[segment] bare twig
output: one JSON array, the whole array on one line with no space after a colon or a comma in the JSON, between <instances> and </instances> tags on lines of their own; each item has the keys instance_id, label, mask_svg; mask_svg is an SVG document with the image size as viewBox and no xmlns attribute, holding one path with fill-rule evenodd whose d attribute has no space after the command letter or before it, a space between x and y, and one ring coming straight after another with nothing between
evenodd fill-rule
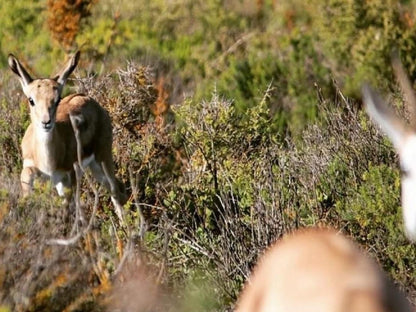
<instances>
[{"instance_id":1,"label":"bare twig","mask_svg":"<svg viewBox=\"0 0 416 312\"><path fill-rule=\"evenodd\" d=\"M72 115L70 113L70 120L74 133L77 145L77 157L80 168L84 171L82 165L82 144L79 131L78 124L81 122L78 116Z\"/></svg>"},{"instance_id":2,"label":"bare twig","mask_svg":"<svg viewBox=\"0 0 416 312\"><path fill-rule=\"evenodd\" d=\"M109 173L105 163L103 162L102 161L101 165L107 181L109 183L110 187L111 194L112 198L116 193L117 195L117 185L116 185L114 180L110 179ZM113 202L115 207L116 213L119 219L121 227L126 225L124 220L125 220L123 211L122 206L117 203Z\"/></svg>"},{"instance_id":3,"label":"bare twig","mask_svg":"<svg viewBox=\"0 0 416 312\"><path fill-rule=\"evenodd\" d=\"M78 162L74 164L74 168L76 175L76 186L75 199L74 197L76 212L76 216L71 235L75 232L78 227L79 221L83 219L82 214L82 210L80 196L82 172L83 174L84 170L82 167L81 155L82 149L81 141L76 117L70 115L71 124L74 130L75 137L77 144L77 150ZM47 241L47 244L54 245L61 245L66 246L75 244L79 239L89 232L93 224L98 206L99 200L99 196L98 189L94 185L88 174L85 174L89 186L92 190L94 194L94 199L93 210L87 226L82 230L75 235L67 239L51 239Z\"/></svg>"},{"instance_id":4,"label":"bare twig","mask_svg":"<svg viewBox=\"0 0 416 312\"><path fill-rule=\"evenodd\" d=\"M135 207L136 206L139 217L139 224L136 225L139 231L139 235L140 239L143 239L147 229L147 223L144 217L143 211L141 207L142 204L139 204L138 199L138 189L137 185L134 181L133 170L129 169L129 172L132 190L132 194L134 202Z\"/></svg>"},{"instance_id":5,"label":"bare twig","mask_svg":"<svg viewBox=\"0 0 416 312\"><path fill-rule=\"evenodd\" d=\"M223 63L227 56L233 53L242 45L248 41L258 33L254 31L247 34L245 34L237 40L226 50L217 58L216 57L215 62L211 62L211 67L216 68L214 69L220 70L220 65L218 64L223 64Z\"/></svg>"},{"instance_id":6,"label":"bare twig","mask_svg":"<svg viewBox=\"0 0 416 312\"><path fill-rule=\"evenodd\" d=\"M126 248L123 250L123 254L121 259L118 265L113 274L113 278L117 277L118 275L122 270L128 258L132 255L133 251L133 243L131 239L130 239L127 244Z\"/></svg>"}]
</instances>

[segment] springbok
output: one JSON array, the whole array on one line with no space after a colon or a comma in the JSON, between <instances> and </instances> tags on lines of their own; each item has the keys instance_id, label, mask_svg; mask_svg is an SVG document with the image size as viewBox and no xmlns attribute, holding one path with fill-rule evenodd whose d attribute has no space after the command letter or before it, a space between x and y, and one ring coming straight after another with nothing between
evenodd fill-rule
<instances>
[{"instance_id":1,"label":"springbok","mask_svg":"<svg viewBox=\"0 0 416 312\"><path fill-rule=\"evenodd\" d=\"M57 76L51 79L33 79L16 57L10 54L8 58L9 67L19 78L23 91L29 102L31 122L26 131L21 144L23 161L23 169L21 173L21 184L23 196L27 196L33 187L34 178L40 174L48 176L60 196L65 196L68 201L72 196L72 188L75 182L75 175L74 166L78 166L78 157L80 157L82 167L89 167L95 179L106 187L111 192L111 198L116 210L117 215L121 218L121 210L127 199L124 190L124 185L115 177L112 153L112 131L111 120L107 111L103 108L92 98L81 94L72 94L61 99L62 91L69 76L77 66L80 55L79 50L72 57Z\"/></svg>"},{"instance_id":2,"label":"springbok","mask_svg":"<svg viewBox=\"0 0 416 312\"><path fill-rule=\"evenodd\" d=\"M332 230L314 229L300 231L293 235L289 235L270 248L260 260L253 272L250 282L246 284L237 303L236 312L317 312L366 312L411 311L410 305L405 297L388 279L375 263L360 251L358 247L348 239Z\"/></svg>"},{"instance_id":3,"label":"springbok","mask_svg":"<svg viewBox=\"0 0 416 312\"><path fill-rule=\"evenodd\" d=\"M401 183L401 202L402 206L405 231L408 238L414 242L416 239L416 197L414 193L416 190L416 132L414 125L410 126L405 121L398 117L391 107L386 104L379 94L368 85L364 84L362 88L363 100L366 106L367 111L370 116L381 128L385 132L392 142L395 149L399 156L401 170L402 174ZM415 95L410 82L398 58L393 59L393 67L404 94L406 100L409 104L410 111L413 115L413 119L416 121L415 115L416 103Z\"/></svg>"}]
</instances>

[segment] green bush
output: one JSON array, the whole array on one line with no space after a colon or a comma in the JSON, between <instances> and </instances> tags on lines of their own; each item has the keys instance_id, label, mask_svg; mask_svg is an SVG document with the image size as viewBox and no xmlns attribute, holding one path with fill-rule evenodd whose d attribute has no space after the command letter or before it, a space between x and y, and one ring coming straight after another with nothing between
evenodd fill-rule
<instances>
[{"instance_id":1,"label":"green bush","mask_svg":"<svg viewBox=\"0 0 416 312\"><path fill-rule=\"evenodd\" d=\"M415 284L415 279L413 275L408 273L415 269L413 265L416 259L416 254L404 235L404 231L400 206L400 177L397 169L394 170L384 164L379 166L371 166L367 172L365 172L362 178L363 181L355 194L342 200L336 205L336 209L342 219L347 223L351 235L371 250L389 273L394 280L399 281L404 288L408 288Z\"/></svg>"},{"instance_id":2,"label":"green bush","mask_svg":"<svg viewBox=\"0 0 416 312\"><path fill-rule=\"evenodd\" d=\"M27 2L25 1L18 2L7 0L0 3L0 18L2 21L2 28L0 32L0 68L5 68L7 63L7 55L11 53L19 54L24 51L26 59L38 59L46 70L51 70L50 66L46 62L47 59L38 52L51 49L48 32L44 24L45 15L44 8L44 1L39 0Z\"/></svg>"},{"instance_id":3,"label":"green bush","mask_svg":"<svg viewBox=\"0 0 416 312\"><path fill-rule=\"evenodd\" d=\"M406 10L406 3L397 0L364 2L352 0L342 1L334 0L318 1L313 3L313 9L314 23L317 28L317 36L326 56L332 60L331 69L341 81L345 82L346 94L358 96L359 88L363 80L367 80L386 89L390 86L393 77L390 62L391 53L395 50L399 51L412 79L415 79L415 66L413 60L416 54L415 43L415 24L406 17L412 6Z\"/></svg>"}]
</instances>

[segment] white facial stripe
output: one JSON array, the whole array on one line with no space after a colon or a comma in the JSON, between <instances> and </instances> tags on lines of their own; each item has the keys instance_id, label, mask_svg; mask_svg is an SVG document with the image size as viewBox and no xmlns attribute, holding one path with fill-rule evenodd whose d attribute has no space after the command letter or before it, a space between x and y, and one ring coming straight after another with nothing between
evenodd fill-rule
<instances>
[{"instance_id":1,"label":"white facial stripe","mask_svg":"<svg viewBox=\"0 0 416 312\"><path fill-rule=\"evenodd\" d=\"M60 98L62 87L58 85L56 81L51 79L36 79L24 88L24 92L27 97L33 100L34 105L30 104L31 120L35 127L39 128L46 131L51 131L54 127L55 123L57 106Z\"/></svg>"}]
</instances>

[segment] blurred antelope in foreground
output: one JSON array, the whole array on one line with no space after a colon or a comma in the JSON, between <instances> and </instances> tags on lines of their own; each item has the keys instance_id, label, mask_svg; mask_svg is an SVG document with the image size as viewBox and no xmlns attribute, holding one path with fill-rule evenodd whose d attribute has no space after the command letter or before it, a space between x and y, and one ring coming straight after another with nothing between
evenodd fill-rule
<instances>
[{"instance_id":1,"label":"blurred antelope in foreground","mask_svg":"<svg viewBox=\"0 0 416 312\"><path fill-rule=\"evenodd\" d=\"M29 193L33 186L34 178L39 174L49 176L59 195L64 196L69 200L72 196L72 188L75 182L75 173L74 168L78 163L80 157L82 167L89 167L95 179L104 185L111 193L111 198L116 210L117 215L121 218L121 208L127 200L124 190L124 185L114 176L114 165L112 155L112 130L111 121L107 111L102 108L95 100L82 94L73 94L61 99L61 95L65 84L69 76L78 64L80 54L78 50L55 78L49 79L33 79L17 58L10 54L8 58L8 63L11 70L18 76L24 92L29 101L31 123L25 133L22 142L23 169L21 173L21 184L24 197Z\"/></svg>"},{"instance_id":2,"label":"blurred antelope in foreground","mask_svg":"<svg viewBox=\"0 0 416 312\"><path fill-rule=\"evenodd\" d=\"M414 128L416 125L416 98L410 82L398 58L393 58L393 65L397 77L403 91L406 102L409 104L410 113L413 118L411 126L397 116L391 107L388 106L378 93L365 83L362 88L363 99L368 113L372 118L378 124L391 140L399 156L402 174L401 185L401 199L403 212L404 224L407 237L412 241L416 241L416 129Z\"/></svg>"},{"instance_id":3,"label":"blurred antelope in foreground","mask_svg":"<svg viewBox=\"0 0 416 312\"><path fill-rule=\"evenodd\" d=\"M366 312L411 311L411 307L404 295L395 288L375 263L364 254L347 238L330 230L311 229L298 232L283 239L269 249L259 261L249 282L245 286L237 303L237 312L281 312Z\"/></svg>"}]
</instances>

